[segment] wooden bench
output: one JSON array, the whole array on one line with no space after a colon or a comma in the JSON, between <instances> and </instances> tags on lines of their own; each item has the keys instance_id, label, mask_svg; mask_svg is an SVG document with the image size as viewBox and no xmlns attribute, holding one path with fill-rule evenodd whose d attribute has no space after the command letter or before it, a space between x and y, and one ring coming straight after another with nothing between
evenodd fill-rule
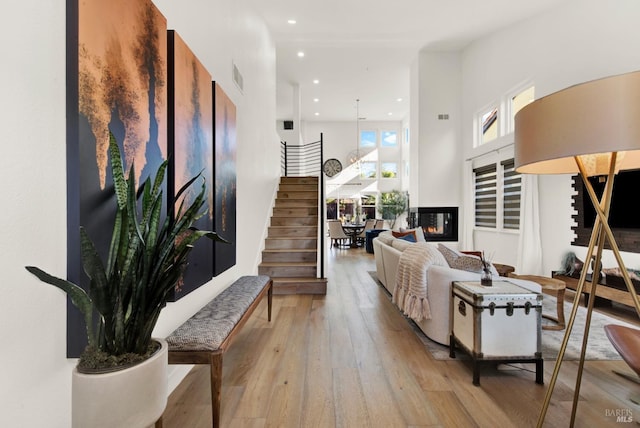
<instances>
[{"instance_id":1,"label":"wooden bench","mask_svg":"<svg viewBox=\"0 0 640 428\"><path fill-rule=\"evenodd\" d=\"M166 339L169 346L168 360L169 364L205 364L210 366L210 381L212 405L213 428L220 426L220 403L221 395L223 354L231 344L233 339L249 318L264 296L268 294L268 320L271 321L273 283L270 277L263 275L256 276L242 276L179 327ZM156 426L162 426L162 418Z\"/></svg>"}]
</instances>

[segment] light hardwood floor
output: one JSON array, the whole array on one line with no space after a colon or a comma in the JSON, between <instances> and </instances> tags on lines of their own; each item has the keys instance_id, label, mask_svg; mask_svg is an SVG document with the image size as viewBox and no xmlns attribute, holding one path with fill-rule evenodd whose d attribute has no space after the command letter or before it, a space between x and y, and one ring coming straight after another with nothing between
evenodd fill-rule
<instances>
[{"instance_id":1,"label":"light hardwood floor","mask_svg":"<svg viewBox=\"0 0 640 428\"><path fill-rule=\"evenodd\" d=\"M530 427L535 425L555 361L545 361L545 385L535 385L533 372L509 367L482 369L480 387L473 387L469 362L434 360L418 339L407 321L392 304L386 291L373 281L368 272L375 270L374 256L361 249L343 249L329 248L327 296L296 295L274 296L273 322L267 323L266 301L261 303L225 356L223 370L222 401L222 427ZM640 407L630 401L629 396L640 394L640 386L611 373L612 369L630 371L623 361L588 361L585 365L576 427L621 427L614 414L623 412L640 421ZM212 426L207 366L196 366L170 396L164 418L164 428L184 427L195 428ZM563 362L544 427L567 427L569 423L577 362ZM614 315L636 322L636 315L626 308L608 309Z\"/></svg>"}]
</instances>

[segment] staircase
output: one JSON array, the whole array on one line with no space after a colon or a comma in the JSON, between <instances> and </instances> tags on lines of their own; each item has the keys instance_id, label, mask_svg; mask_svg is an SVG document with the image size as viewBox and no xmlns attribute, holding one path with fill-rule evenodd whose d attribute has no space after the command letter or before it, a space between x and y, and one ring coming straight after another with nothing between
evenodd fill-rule
<instances>
[{"instance_id":1,"label":"staircase","mask_svg":"<svg viewBox=\"0 0 640 428\"><path fill-rule=\"evenodd\" d=\"M258 273L270 276L273 281L273 290L275 294L326 294L326 278L317 278L318 266L318 207L319 177L282 177L277 194L267 238L262 256L262 262L258 268Z\"/></svg>"}]
</instances>

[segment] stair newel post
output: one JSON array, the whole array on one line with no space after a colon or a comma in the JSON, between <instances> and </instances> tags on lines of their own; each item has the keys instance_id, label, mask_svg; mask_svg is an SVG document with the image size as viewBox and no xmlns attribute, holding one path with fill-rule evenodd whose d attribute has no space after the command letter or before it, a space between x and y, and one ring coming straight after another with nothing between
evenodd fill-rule
<instances>
[{"instance_id":1,"label":"stair newel post","mask_svg":"<svg viewBox=\"0 0 640 428\"><path fill-rule=\"evenodd\" d=\"M319 221L319 225L318 229L320 233L319 241L320 245L320 278L325 278L325 247L326 223L325 219L326 211L325 202L326 204L325 192L325 188L323 168L324 161L323 140L323 133L320 133L320 184L320 190L319 194L320 200L318 205L320 210Z\"/></svg>"},{"instance_id":2,"label":"stair newel post","mask_svg":"<svg viewBox=\"0 0 640 428\"><path fill-rule=\"evenodd\" d=\"M281 154L283 166L283 176L288 176L288 158L287 160L288 154L288 149L286 141L281 141L281 150L282 154Z\"/></svg>"}]
</instances>

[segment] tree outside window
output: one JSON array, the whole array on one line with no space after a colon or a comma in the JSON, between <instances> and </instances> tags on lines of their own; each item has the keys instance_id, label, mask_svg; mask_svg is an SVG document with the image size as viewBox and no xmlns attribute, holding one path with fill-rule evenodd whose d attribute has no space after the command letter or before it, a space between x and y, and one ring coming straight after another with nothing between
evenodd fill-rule
<instances>
[{"instance_id":1,"label":"tree outside window","mask_svg":"<svg viewBox=\"0 0 640 428\"><path fill-rule=\"evenodd\" d=\"M397 178L398 175L397 170L398 170L397 163L393 162L385 162L381 164L381 177L384 178Z\"/></svg>"},{"instance_id":2,"label":"tree outside window","mask_svg":"<svg viewBox=\"0 0 640 428\"><path fill-rule=\"evenodd\" d=\"M392 190L394 191L381 193L378 208L382 215L382 218L389 221L390 227L393 228L398 217L406 212L408 203L408 196L407 192Z\"/></svg>"},{"instance_id":3,"label":"tree outside window","mask_svg":"<svg viewBox=\"0 0 640 428\"><path fill-rule=\"evenodd\" d=\"M377 176L377 163L375 162L361 162L360 167L360 177L363 178L368 178L375 179Z\"/></svg>"}]
</instances>

